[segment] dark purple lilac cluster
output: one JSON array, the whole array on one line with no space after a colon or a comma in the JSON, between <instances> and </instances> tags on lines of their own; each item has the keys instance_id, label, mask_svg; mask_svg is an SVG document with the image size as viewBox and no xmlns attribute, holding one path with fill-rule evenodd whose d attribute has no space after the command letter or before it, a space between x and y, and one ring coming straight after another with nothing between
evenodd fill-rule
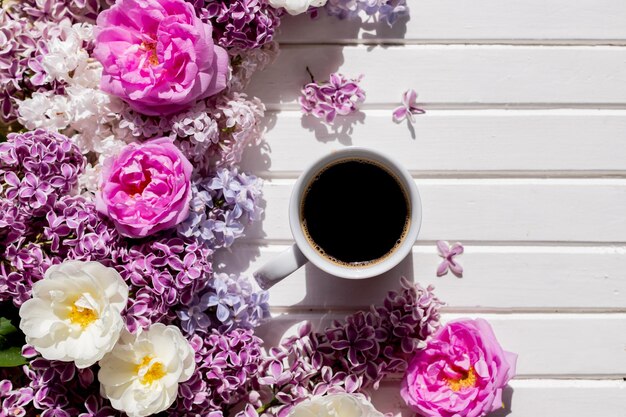
<instances>
[{"instance_id":1,"label":"dark purple lilac cluster","mask_svg":"<svg viewBox=\"0 0 626 417\"><path fill-rule=\"evenodd\" d=\"M66 136L44 130L39 129L34 131L21 134L9 134L6 142L0 144L0 182L2 186L1 197L12 202L26 218L37 217L44 215L51 209L60 196L71 194L76 188L79 176L84 170L85 160L77 146Z\"/></svg>"},{"instance_id":2,"label":"dark purple lilac cluster","mask_svg":"<svg viewBox=\"0 0 626 417\"><path fill-rule=\"evenodd\" d=\"M115 266L131 288L128 305L125 314L128 329L133 332L140 327L146 328L153 323L159 322L169 324L175 319L177 307L191 303L194 295L206 286L212 274L212 250L195 240L180 238L161 234L148 241L126 248L120 248L115 259Z\"/></svg>"},{"instance_id":3,"label":"dark purple lilac cluster","mask_svg":"<svg viewBox=\"0 0 626 417\"><path fill-rule=\"evenodd\" d=\"M33 403L29 406L35 409L23 415L46 417L119 417L123 415L110 407L108 402L99 395L100 386L96 378L97 366L78 370L73 362L50 361L37 356L37 352L31 347L25 346L23 353L25 357L33 358L28 365L23 366L24 373L28 381L28 386L21 390L28 390L29 396L21 397L24 405L28 404L25 400L29 398ZM9 416L18 414L6 414Z\"/></svg>"},{"instance_id":4,"label":"dark purple lilac cluster","mask_svg":"<svg viewBox=\"0 0 626 417\"><path fill-rule=\"evenodd\" d=\"M0 145L0 301L12 300L17 307L29 298L32 284L42 278L45 271L49 266L60 261L59 254L51 250L44 231L48 225L46 216L55 211L62 200L61 196L71 194L76 190L78 179L84 168L85 160L76 146L66 136L41 130L20 134L10 134L7 141Z\"/></svg>"},{"instance_id":5,"label":"dark purple lilac cluster","mask_svg":"<svg viewBox=\"0 0 626 417\"><path fill-rule=\"evenodd\" d=\"M314 332L309 324L301 327L297 336L288 339L279 346L270 350L256 387L263 397L271 400L262 407L272 416L285 417L294 405L308 397L334 392L356 392L369 387L376 389L384 376L403 372L407 365L407 356L425 347L425 341L439 326L439 310L441 303L434 295L430 287L425 289L402 278L402 291L389 293L382 305L350 315L342 322L336 321L322 332Z\"/></svg>"},{"instance_id":6,"label":"dark purple lilac cluster","mask_svg":"<svg viewBox=\"0 0 626 417\"><path fill-rule=\"evenodd\" d=\"M200 7L200 16L204 19L210 21L213 26L213 37L218 44L225 48L252 49L259 48L272 41L276 30L280 23L280 11L272 7L267 0L207 0Z\"/></svg>"},{"instance_id":7,"label":"dark purple lilac cluster","mask_svg":"<svg viewBox=\"0 0 626 417\"><path fill-rule=\"evenodd\" d=\"M252 330L237 329L222 333L215 330L202 338L196 334L190 338L190 342L195 351L196 369L190 380L181 384L179 388L179 396L177 401L168 411L168 416L206 416L215 417L228 416L231 408L239 402L244 401L254 402L258 400L255 395L252 386L258 375L264 360L261 339L255 336Z\"/></svg>"},{"instance_id":8,"label":"dark purple lilac cluster","mask_svg":"<svg viewBox=\"0 0 626 417\"><path fill-rule=\"evenodd\" d=\"M0 416L25 416L29 405L33 399L33 389L29 387L20 387L14 386L13 382L9 379L2 379L0 382Z\"/></svg>"}]
</instances>

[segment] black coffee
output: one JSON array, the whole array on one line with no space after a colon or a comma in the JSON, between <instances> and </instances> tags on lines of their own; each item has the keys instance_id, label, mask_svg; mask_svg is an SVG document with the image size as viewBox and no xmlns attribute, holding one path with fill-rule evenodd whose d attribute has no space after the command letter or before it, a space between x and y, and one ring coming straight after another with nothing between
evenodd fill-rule
<instances>
[{"instance_id":1,"label":"black coffee","mask_svg":"<svg viewBox=\"0 0 626 417\"><path fill-rule=\"evenodd\" d=\"M359 159L350 159L337 162L325 168L307 187L301 206L302 227L306 236L319 253L333 261L348 266L361 266L381 261L395 249L401 242L409 228L410 210L407 195L403 187L392 173L376 163Z\"/></svg>"}]
</instances>

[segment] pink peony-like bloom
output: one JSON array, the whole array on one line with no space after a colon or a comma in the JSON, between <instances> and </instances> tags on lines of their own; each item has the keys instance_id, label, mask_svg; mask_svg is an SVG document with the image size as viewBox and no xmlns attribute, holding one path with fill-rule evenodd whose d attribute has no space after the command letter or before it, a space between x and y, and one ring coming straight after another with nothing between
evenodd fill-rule
<instances>
[{"instance_id":1,"label":"pink peony-like bloom","mask_svg":"<svg viewBox=\"0 0 626 417\"><path fill-rule=\"evenodd\" d=\"M516 354L504 351L498 342L489 323L484 320L461 319L449 323L437 331L424 350L417 352L410 362L402 384L401 395L410 407L424 417L480 417L503 406L502 397L503 388L515 374Z\"/></svg>"},{"instance_id":2,"label":"pink peony-like bloom","mask_svg":"<svg viewBox=\"0 0 626 417\"><path fill-rule=\"evenodd\" d=\"M100 89L126 100L134 110L147 115L170 115L189 107L198 100L214 95L226 87L228 74L229 60L227 52L212 41L212 24L203 22L197 17L193 5L183 0L117 0L116 5L98 15L97 24L96 46L93 54L104 66Z\"/></svg>"},{"instance_id":3,"label":"pink peony-like bloom","mask_svg":"<svg viewBox=\"0 0 626 417\"><path fill-rule=\"evenodd\" d=\"M144 237L159 231L170 228L185 220L188 215L191 196L191 183L192 165L168 138L159 138L140 144L134 143L127 146L116 156L105 161L102 172L100 187L96 194L96 206L99 211L111 218L120 233L129 237Z\"/></svg>"}]
</instances>

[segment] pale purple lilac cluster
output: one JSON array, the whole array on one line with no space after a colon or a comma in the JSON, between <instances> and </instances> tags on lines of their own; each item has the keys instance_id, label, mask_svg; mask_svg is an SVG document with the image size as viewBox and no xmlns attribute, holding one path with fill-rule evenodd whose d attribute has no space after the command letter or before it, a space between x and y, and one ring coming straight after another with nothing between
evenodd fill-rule
<instances>
[{"instance_id":1,"label":"pale purple lilac cluster","mask_svg":"<svg viewBox=\"0 0 626 417\"><path fill-rule=\"evenodd\" d=\"M71 1L64 2L51 0L43 1L32 1L16 2L5 9L0 8L0 44L2 48L0 52L0 100L2 104L0 108L0 123L9 124L14 122L17 118L18 114L17 110L19 101L29 97L35 92L46 92L51 91L57 94L65 94L65 83L57 80L49 80L42 64L43 57L48 51L48 42L53 39L61 37L63 32L72 23L66 15L71 13L63 7L71 5ZM44 5L47 9L41 9Z\"/></svg>"},{"instance_id":2,"label":"pale purple lilac cluster","mask_svg":"<svg viewBox=\"0 0 626 417\"><path fill-rule=\"evenodd\" d=\"M65 20L70 20L73 22L87 22L94 23L99 13L115 2L112 0L21 0L18 2L12 2L8 8L13 14L20 14L37 21L42 22L50 22L59 23Z\"/></svg>"},{"instance_id":3,"label":"pale purple lilac cluster","mask_svg":"<svg viewBox=\"0 0 626 417\"><path fill-rule=\"evenodd\" d=\"M189 334L195 333L200 334L207 332L212 328L222 332L226 332L236 328L253 329L269 318L268 292L255 290L247 277L239 275L222 273L215 273L204 290L198 294L194 295L192 301L177 312L183 330Z\"/></svg>"},{"instance_id":4,"label":"pale purple lilac cluster","mask_svg":"<svg viewBox=\"0 0 626 417\"><path fill-rule=\"evenodd\" d=\"M332 73L330 77L329 81L321 83L312 82L307 84L303 87L299 100L303 114L311 115L323 120L327 123L332 123L337 116L345 116L358 110L358 106L365 101L365 91L359 86L362 76L355 79L350 79L339 73Z\"/></svg>"},{"instance_id":5,"label":"pale purple lilac cluster","mask_svg":"<svg viewBox=\"0 0 626 417\"><path fill-rule=\"evenodd\" d=\"M265 406L268 416L285 417L294 405L311 396L334 392L358 392L367 388L377 389L381 380L388 375L403 372L407 367L407 356L425 347L425 340L439 328L441 302L434 295L431 288L423 288L402 278L402 291L388 293L382 305L374 306L368 311L361 311L349 316L343 322L335 321L322 332L315 332L309 324L301 327L297 335L286 340L278 347L270 349L268 357L262 369L257 388L261 394L261 398L272 398Z\"/></svg>"},{"instance_id":6,"label":"pale purple lilac cluster","mask_svg":"<svg viewBox=\"0 0 626 417\"><path fill-rule=\"evenodd\" d=\"M328 0L325 6L326 11L330 15L335 16L341 19L349 19L358 17L362 11L367 17L386 22L389 26L393 26L399 18L405 17L409 15L409 8L406 0Z\"/></svg>"},{"instance_id":7,"label":"pale purple lilac cluster","mask_svg":"<svg viewBox=\"0 0 626 417\"><path fill-rule=\"evenodd\" d=\"M174 137L177 145L188 159L193 163L195 172L207 177L213 169L220 167L228 167L239 163L246 148L252 145L258 145L262 139L262 128L261 121L264 115L265 107L257 98L249 98L243 93L234 92L211 101L200 101L190 109L170 117L149 117L128 109L121 114L120 129L132 140L143 140L155 137L167 136ZM247 82L239 79L240 83Z\"/></svg>"},{"instance_id":8,"label":"pale purple lilac cluster","mask_svg":"<svg viewBox=\"0 0 626 417\"><path fill-rule=\"evenodd\" d=\"M186 238L196 238L203 242L209 247L215 249L231 246L235 240L243 236L245 227L252 222L260 219L262 213L261 202L261 182L257 177L239 172L237 168L221 168L210 178L201 178L194 181L192 185L193 192L189 217L177 227L178 233Z\"/></svg>"},{"instance_id":9,"label":"pale purple lilac cluster","mask_svg":"<svg viewBox=\"0 0 626 417\"><path fill-rule=\"evenodd\" d=\"M269 5L268 0L208 0L203 3L198 1L194 2L202 18L211 22L213 26L213 36L217 44L225 48L252 49L259 48L272 41L275 33L280 23L280 12Z\"/></svg>"}]
</instances>

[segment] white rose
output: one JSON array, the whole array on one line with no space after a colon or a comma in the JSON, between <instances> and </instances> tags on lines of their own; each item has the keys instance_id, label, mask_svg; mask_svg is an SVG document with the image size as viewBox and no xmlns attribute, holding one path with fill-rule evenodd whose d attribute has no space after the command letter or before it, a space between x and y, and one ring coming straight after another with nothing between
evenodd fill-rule
<instances>
[{"instance_id":1,"label":"white rose","mask_svg":"<svg viewBox=\"0 0 626 417\"><path fill-rule=\"evenodd\" d=\"M179 382L188 381L195 369L194 351L177 327L156 323L147 330L132 334L125 330L114 349L99 362L101 368L98 375L101 386L101 393L110 400L113 407L124 412L130 417L144 417L164 411L173 404L177 396Z\"/></svg>"},{"instance_id":2,"label":"white rose","mask_svg":"<svg viewBox=\"0 0 626 417\"><path fill-rule=\"evenodd\" d=\"M293 15L297 15L305 12L311 7L321 7L326 4L327 0L269 0L271 6L275 8L284 8L289 14Z\"/></svg>"},{"instance_id":3,"label":"white rose","mask_svg":"<svg viewBox=\"0 0 626 417\"><path fill-rule=\"evenodd\" d=\"M22 305L19 312L21 318L20 327L26 337L26 342L31 345L48 360L74 361L78 368L84 368L94 364L113 348L118 339L124 324L121 314L126 305L128 297L128 287L118 272L97 262L67 261L59 265L53 265L46 272L43 280L36 282L33 286L33 297Z\"/></svg>"},{"instance_id":4,"label":"white rose","mask_svg":"<svg viewBox=\"0 0 626 417\"><path fill-rule=\"evenodd\" d=\"M310 399L300 403L291 410L288 417L383 417L383 414L374 408L372 404L363 396L357 394L337 393Z\"/></svg>"}]
</instances>

